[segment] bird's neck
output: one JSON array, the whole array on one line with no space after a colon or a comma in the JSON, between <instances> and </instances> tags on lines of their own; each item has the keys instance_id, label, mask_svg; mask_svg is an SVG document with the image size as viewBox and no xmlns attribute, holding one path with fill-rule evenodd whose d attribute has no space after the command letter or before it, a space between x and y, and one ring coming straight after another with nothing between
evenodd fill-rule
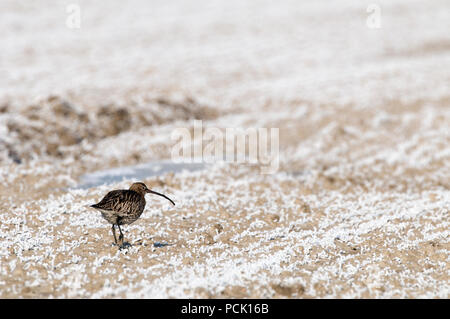
<instances>
[{"instance_id":1,"label":"bird's neck","mask_svg":"<svg viewBox=\"0 0 450 319\"><path fill-rule=\"evenodd\" d=\"M133 191L137 193L143 197L145 197L146 192L144 191L139 190L141 189L136 189L130 188L129 190Z\"/></svg>"}]
</instances>

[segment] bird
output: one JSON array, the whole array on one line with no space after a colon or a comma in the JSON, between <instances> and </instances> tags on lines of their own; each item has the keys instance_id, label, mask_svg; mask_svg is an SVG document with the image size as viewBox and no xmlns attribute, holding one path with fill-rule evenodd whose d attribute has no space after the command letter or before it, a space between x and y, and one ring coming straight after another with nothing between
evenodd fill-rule
<instances>
[{"instance_id":1,"label":"bird","mask_svg":"<svg viewBox=\"0 0 450 319\"><path fill-rule=\"evenodd\" d=\"M101 212L102 217L112 225L112 231L115 243L115 245L119 244L119 249L124 248L123 235L120 225L127 225L133 223L140 217L144 210L146 204L145 195L149 193L161 196L167 199L175 206L175 203L170 198L165 195L149 189L143 182L137 182L132 184L128 190L125 189L113 190L107 193L101 201L95 204L89 206ZM120 233L118 242L117 240L115 230L115 226L117 226Z\"/></svg>"}]
</instances>

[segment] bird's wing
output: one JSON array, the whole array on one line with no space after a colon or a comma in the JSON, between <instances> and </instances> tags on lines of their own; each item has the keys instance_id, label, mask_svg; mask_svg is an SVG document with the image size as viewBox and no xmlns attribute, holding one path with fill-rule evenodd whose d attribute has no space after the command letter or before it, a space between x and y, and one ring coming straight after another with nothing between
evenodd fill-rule
<instances>
[{"instance_id":1,"label":"bird's wing","mask_svg":"<svg viewBox=\"0 0 450 319\"><path fill-rule=\"evenodd\" d=\"M141 200L140 195L133 191L125 190L116 190L108 192L106 195L98 204L92 205L92 207L102 210L114 211L120 216L124 216L129 214L133 206L133 203L139 202Z\"/></svg>"}]
</instances>

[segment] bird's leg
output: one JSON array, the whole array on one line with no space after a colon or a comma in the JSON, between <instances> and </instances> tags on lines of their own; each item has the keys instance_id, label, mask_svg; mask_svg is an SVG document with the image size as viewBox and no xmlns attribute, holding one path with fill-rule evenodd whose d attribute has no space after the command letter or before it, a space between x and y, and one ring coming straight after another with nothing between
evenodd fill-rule
<instances>
[{"instance_id":1,"label":"bird's leg","mask_svg":"<svg viewBox=\"0 0 450 319\"><path fill-rule=\"evenodd\" d=\"M119 224L117 224L120 232L119 239L119 245L122 249L123 245L123 239L124 237Z\"/></svg>"},{"instance_id":2,"label":"bird's leg","mask_svg":"<svg viewBox=\"0 0 450 319\"><path fill-rule=\"evenodd\" d=\"M114 224L112 226L112 231L114 238L116 246L117 244L117 240L115 231Z\"/></svg>"}]
</instances>

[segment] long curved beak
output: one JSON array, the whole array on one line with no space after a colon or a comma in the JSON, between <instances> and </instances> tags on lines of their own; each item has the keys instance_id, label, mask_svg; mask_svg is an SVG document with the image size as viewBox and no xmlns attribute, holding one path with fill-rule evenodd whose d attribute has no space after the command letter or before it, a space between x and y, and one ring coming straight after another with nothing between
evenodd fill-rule
<instances>
[{"instance_id":1,"label":"long curved beak","mask_svg":"<svg viewBox=\"0 0 450 319\"><path fill-rule=\"evenodd\" d=\"M153 191L149 189L147 189L147 193L150 193L161 196L167 199L168 200L175 206L175 203L169 198L163 194Z\"/></svg>"}]
</instances>

